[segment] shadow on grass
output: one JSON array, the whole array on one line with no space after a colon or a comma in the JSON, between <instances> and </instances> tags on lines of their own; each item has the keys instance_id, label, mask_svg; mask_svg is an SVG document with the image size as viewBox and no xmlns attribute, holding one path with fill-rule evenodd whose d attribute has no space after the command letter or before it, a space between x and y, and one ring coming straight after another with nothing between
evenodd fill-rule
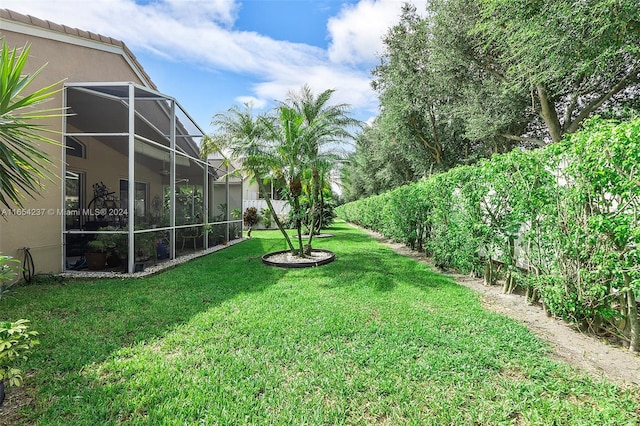
<instances>
[{"instance_id":1,"label":"shadow on grass","mask_svg":"<svg viewBox=\"0 0 640 426\"><path fill-rule=\"evenodd\" d=\"M428 266L407 258L382 245L373 238L345 223L340 221L333 225L327 232L333 233L335 237L328 239L323 239L314 244L314 248L324 248L334 251L336 255L336 261L320 268L315 273L324 278L322 286L327 288L354 287L365 285L381 292L389 292L394 290L399 283L406 283L427 290L449 286L458 287L451 278L433 272Z\"/></svg>"},{"instance_id":2,"label":"shadow on grass","mask_svg":"<svg viewBox=\"0 0 640 426\"><path fill-rule=\"evenodd\" d=\"M65 282L61 284L20 287L15 294L15 299L2 303L2 318L29 318L33 329L38 331L41 344L34 350L26 366L36 371L30 382L41 385L41 391L56 384L51 378L66 374L79 373L84 365L102 362L118 349L162 337L177 326L187 322L195 315L243 293L260 292L277 282L286 272L282 270L264 267L257 253L266 253L276 242L270 239L253 239L192 261L154 276L142 279L117 279ZM49 389L54 395L56 389Z\"/></svg>"},{"instance_id":3,"label":"shadow on grass","mask_svg":"<svg viewBox=\"0 0 640 426\"><path fill-rule=\"evenodd\" d=\"M279 231L258 231L252 239L145 279L119 279L76 281L61 284L21 287L16 293L16 299L3 303L2 316L6 318L30 318L33 329L40 332L41 345L34 350L25 368L33 369L34 375L29 378L28 385L36 387L38 404L50 405L50 409L55 410L57 397L75 392L86 383L81 371L89 365L102 363L121 349L162 338L197 315L241 294L263 292L288 274L300 272L262 265L261 258L263 254L287 248ZM337 223L328 230L336 237L315 240L314 247L328 249L336 253L337 260L331 264L307 270L303 273L311 279L318 278L319 285L329 289L341 287L366 287L382 293L392 293L400 282L408 282L427 291L446 285L454 285L449 279L433 273L425 266L398 255L361 232L343 223Z\"/></svg>"}]
</instances>

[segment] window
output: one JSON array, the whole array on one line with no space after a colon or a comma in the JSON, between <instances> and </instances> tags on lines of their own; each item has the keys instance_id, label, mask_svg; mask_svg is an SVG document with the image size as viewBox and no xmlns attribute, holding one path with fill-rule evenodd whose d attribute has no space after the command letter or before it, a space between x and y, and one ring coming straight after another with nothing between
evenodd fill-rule
<instances>
[{"instance_id":1,"label":"window","mask_svg":"<svg viewBox=\"0 0 640 426\"><path fill-rule=\"evenodd\" d=\"M270 191L269 195L272 200L285 200L284 191L284 180L281 179L274 181L270 179L268 183L265 185ZM258 191L258 199L264 199L264 194L260 191Z\"/></svg>"},{"instance_id":2,"label":"window","mask_svg":"<svg viewBox=\"0 0 640 426\"><path fill-rule=\"evenodd\" d=\"M81 214L82 208L84 205L84 193L85 177L84 173L67 170L65 178L65 222L67 230L77 229L81 229L84 219Z\"/></svg>"},{"instance_id":3,"label":"window","mask_svg":"<svg viewBox=\"0 0 640 426\"><path fill-rule=\"evenodd\" d=\"M76 139L72 137L66 137L65 142L67 148L66 153L68 156L72 156L82 158L86 158L86 150L85 145Z\"/></svg>"},{"instance_id":4,"label":"window","mask_svg":"<svg viewBox=\"0 0 640 426\"><path fill-rule=\"evenodd\" d=\"M134 213L136 217L144 217L146 213L146 208L148 205L148 184L143 182L135 182ZM124 179L120 179L120 207L124 209L128 209L128 180Z\"/></svg>"}]
</instances>

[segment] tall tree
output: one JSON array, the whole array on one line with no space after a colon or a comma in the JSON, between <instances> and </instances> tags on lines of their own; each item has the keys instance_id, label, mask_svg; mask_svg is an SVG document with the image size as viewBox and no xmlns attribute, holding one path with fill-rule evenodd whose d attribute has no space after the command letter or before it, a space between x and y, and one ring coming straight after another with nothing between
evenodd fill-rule
<instances>
[{"instance_id":1,"label":"tall tree","mask_svg":"<svg viewBox=\"0 0 640 426\"><path fill-rule=\"evenodd\" d=\"M302 154L307 165L311 170L311 226L308 245L310 251L314 235L321 230L315 229L315 225L320 226L321 222L319 217L323 210L321 192L323 183L337 158L335 154L327 150L332 144L336 145L353 138L351 130L360 126L362 124L350 115L350 105L342 103L331 104L330 100L335 90L328 89L315 96L309 86L305 85L298 92L290 92L286 102L302 117L307 135L305 143L302 147Z\"/></svg>"},{"instance_id":2,"label":"tall tree","mask_svg":"<svg viewBox=\"0 0 640 426\"><path fill-rule=\"evenodd\" d=\"M617 108L629 100L630 95L640 89L640 3L636 0L589 0L570 2L551 0L535 1L483 0L478 21L473 34L480 39L485 53L490 49L503 70L509 89L530 94L536 111L544 122L548 135L554 142L560 140L564 134L577 131L585 119L604 107Z\"/></svg>"},{"instance_id":3,"label":"tall tree","mask_svg":"<svg viewBox=\"0 0 640 426\"><path fill-rule=\"evenodd\" d=\"M297 233L298 249L292 249L292 253L304 257L304 248L302 238L302 217L304 213L301 209L300 198L302 194L303 174L307 166L304 155L305 147L310 144L311 135L304 123L304 116L300 114L293 108L285 104L282 104L275 109L275 114L271 120L264 120L266 127L266 138L274 144L275 151L280 159L280 171L288 184L286 193L292 212Z\"/></svg>"},{"instance_id":4,"label":"tall tree","mask_svg":"<svg viewBox=\"0 0 640 426\"><path fill-rule=\"evenodd\" d=\"M373 85L380 97L381 111L375 126L378 140L367 142L377 148L394 144L419 177L434 169L445 169L460 163L470 163L494 153L508 152L515 147L532 148L560 140L564 135L578 130L585 119L596 113L619 116L637 107L640 77L640 3L636 0L587 0L576 2L509 0L431 0L425 14L421 16L413 6L405 5L399 23L390 29L384 40L386 48L380 63L373 71ZM368 156L359 154L354 157L361 161Z\"/></svg>"},{"instance_id":5,"label":"tall tree","mask_svg":"<svg viewBox=\"0 0 640 426\"><path fill-rule=\"evenodd\" d=\"M379 115L371 125L365 127L362 132L357 135L355 149L343 163L341 169L341 177L344 201L351 201L361 198L371 196L416 180L423 176L425 168L431 163L421 162L421 158L417 158L392 132L386 131L385 126L387 120Z\"/></svg>"}]
</instances>

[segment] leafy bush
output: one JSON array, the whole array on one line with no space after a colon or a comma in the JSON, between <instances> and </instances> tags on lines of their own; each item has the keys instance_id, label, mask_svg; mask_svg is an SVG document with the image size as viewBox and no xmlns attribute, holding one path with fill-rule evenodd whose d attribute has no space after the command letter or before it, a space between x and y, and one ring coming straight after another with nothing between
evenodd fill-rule
<instances>
[{"instance_id":1,"label":"leafy bush","mask_svg":"<svg viewBox=\"0 0 640 426\"><path fill-rule=\"evenodd\" d=\"M40 342L32 338L38 334L36 331L29 331L28 320L22 319L15 322L0 322L0 380L7 380L10 386L20 386L22 383L21 369L16 368L16 364L22 360L27 360L27 355L31 348Z\"/></svg>"},{"instance_id":2,"label":"leafy bush","mask_svg":"<svg viewBox=\"0 0 640 426\"><path fill-rule=\"evenodd\" d=\"M506 279L505 291L510 291L519 267L528 270L530 277L521 280L530 291L536 291L550 312L567 319L592 323L616 317L624 318L623 332L632 350L640 350L640 331L636 302L640 289L640 195L637 185L640 180L640 118L621 123L595 118L585 124L585 130L568 136L564 141L539 150L525 152L517 150L482 161L474 166L464 166L382 194L342 205L336 210L341 218L384 234L388 237L428 253L438 266L485 274L487 284L495 281L493 265L495 260L505 265ZM612 313L615 299L619 313Z\"/></svg>"},{"instance_id":3,"label":"leafy bush","mask_svg":"<svg viewBox=\"0 0 640 426\"><path fill-rule=\"evenodd\" d=\"M262 222L265 229L270 229L272 224L273 219L273 215L271 210L268 208L262 208L260 212L260 213L259 217Z\"/></svg>"},{"instance_id":4,"label":"leafy bush","mask_svg":"<svg viewBox=\"0 0 640 426\"><path fill-rule=\"evenodd\" d=\"M10 256L0 255L0 300L10 294L10 288L14 279L17 275L15 268L13 268L11 264L18 264L19 260Z\"/></svg>"},{"instance_id":5,"label":"leafy bush","mask_svg":"<svg viewBox=\"0 0 640 426\"><path fill-rule=\"evenodd\" d=\"M245 211L243 215L243 220L245 225L251 228L259 223L260 219L257 209L254 207L248 207Z\"/></svg>"}]
</instances>

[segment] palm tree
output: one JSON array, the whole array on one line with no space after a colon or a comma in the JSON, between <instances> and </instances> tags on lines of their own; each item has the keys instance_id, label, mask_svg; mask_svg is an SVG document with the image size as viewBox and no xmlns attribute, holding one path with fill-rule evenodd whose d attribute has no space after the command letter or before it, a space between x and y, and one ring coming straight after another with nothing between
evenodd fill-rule
<instances>
[{"instance_id":1,"label":"palm tree","mask_svg":"<svg viewBox=\"0 0 640 426\"><path fill-rule=\"evenodd\" d=\"M287 194L297 232L298 248L294 247L280 222L275 218L279 228L285 237L292 253L299 256L305 256L305 252L310 253L312 240L316 225L320 223L319 216L322 210L320 193L324 182L336 158L334 154L324 152L323 148L332 143L336 143L352 137L349 131L351 127L359 126L360 122L350 117L348 113L349 106L345 104L329 105L328 103L334 91L330 89L315 97L307 85L298 93L290 93L287 102L282 102L276 107L271 115L264 115L254 118L248 105L242 110L234 106L225 113L215 115L211 124L218 127L218 134L208 139L205 145L216 146L230 150L231 157L242 162L243 168L255 178L259 185L263 185L267 177L283 177L287 183ZM301 208L300 198L303 192L304 175L306 171L311 171L311 209L312 219L306 222L312 223L311 235L305 249L302 239L302 224L305 213ZM274 212L266 188L260 187L270 208Z\"/></svg>"},{"instance_id":2,"label":"palm tree","mask_svg":"<svg viewBox=\"0 0 640 426\"><path fill-rule=\"evenodd\" d=\"M62 89L53 89L59 82L26 94L30 86L43 68L30 75L23 75L24 68L29 55L29 47L9 49L4 40L0 52L0 203L9 208L13 205L19 208L23 208L23 201L27 196L34 198L43 188L43 180L52 181L48 172L53 164L39 147L39 143L58 143L45 135L51 132L37 122L42 119L61 116L59 109L48 109L40 110L34 109Z\"/></svg>"},{"instance_id":3,"label":"palm tree","mask_svg":"<svg viewBox=\"0 0 640 426\"><path fill-rule=\"evenodd\" d=\"M307 166L304 156L304 149L308 142L310 135L309 129L304 125L304 118L293 109L285 104L281 104L275 110L276 115L263 119L265 126L267 139L273 144L280 163L279 173L284 177L288 184L286 193L291 207L297 233L298 249L291 252L299 256L304 256L304 246L302 240L302 214L300 200L303 189L303 174Z\"/></svg>"},{"instance_id":4,"label":"palm tree","mask_svg":"<svg viewBox=\"0 0 640 426\"><path fill-rule=\"evenodd\" d=\"M328 104L335 90L328 89L316 96L306 84L299 92L290 92L286 103L302 118L307 134L302 154L306 163L311 170L312 181L311 188L311 204L312 224L308 244L308 250L310 250L314 234L318 233L321 222L319 217L323 209L322 188L333 166L339 157L325 150L329 145L340 143L353 138L352 129L361 127L362 123L349 115L350 106L344 103L336 104ZM314 229L317 223L318 228Z\"/></svg>"},{"instance_id":5,"label":"palm tree","mask_svg":"<svg viewBox=\"0 0 640 426\"><path fill-rule=\"evenodd\" d=\"M217 127L217 133L204 139L200 152L203 157L212 152L217 151L221 152L228 151L230 158L241 164L242 170L255 180L258 184L260 192L262 193L269 208L272 212L276 211L271 203L270 192L265 183L272 174L273 170L279 168L280 162L274 150L265 137L266 130L271 127L271 120L265 116L254 117L249 105L244 104L244 109L234 106L224 113L214 115L211 124ZM274 220L285 239L290 250L294 253L295 249L280 219L274 213Z\"/></svg>"}]
</instances>

